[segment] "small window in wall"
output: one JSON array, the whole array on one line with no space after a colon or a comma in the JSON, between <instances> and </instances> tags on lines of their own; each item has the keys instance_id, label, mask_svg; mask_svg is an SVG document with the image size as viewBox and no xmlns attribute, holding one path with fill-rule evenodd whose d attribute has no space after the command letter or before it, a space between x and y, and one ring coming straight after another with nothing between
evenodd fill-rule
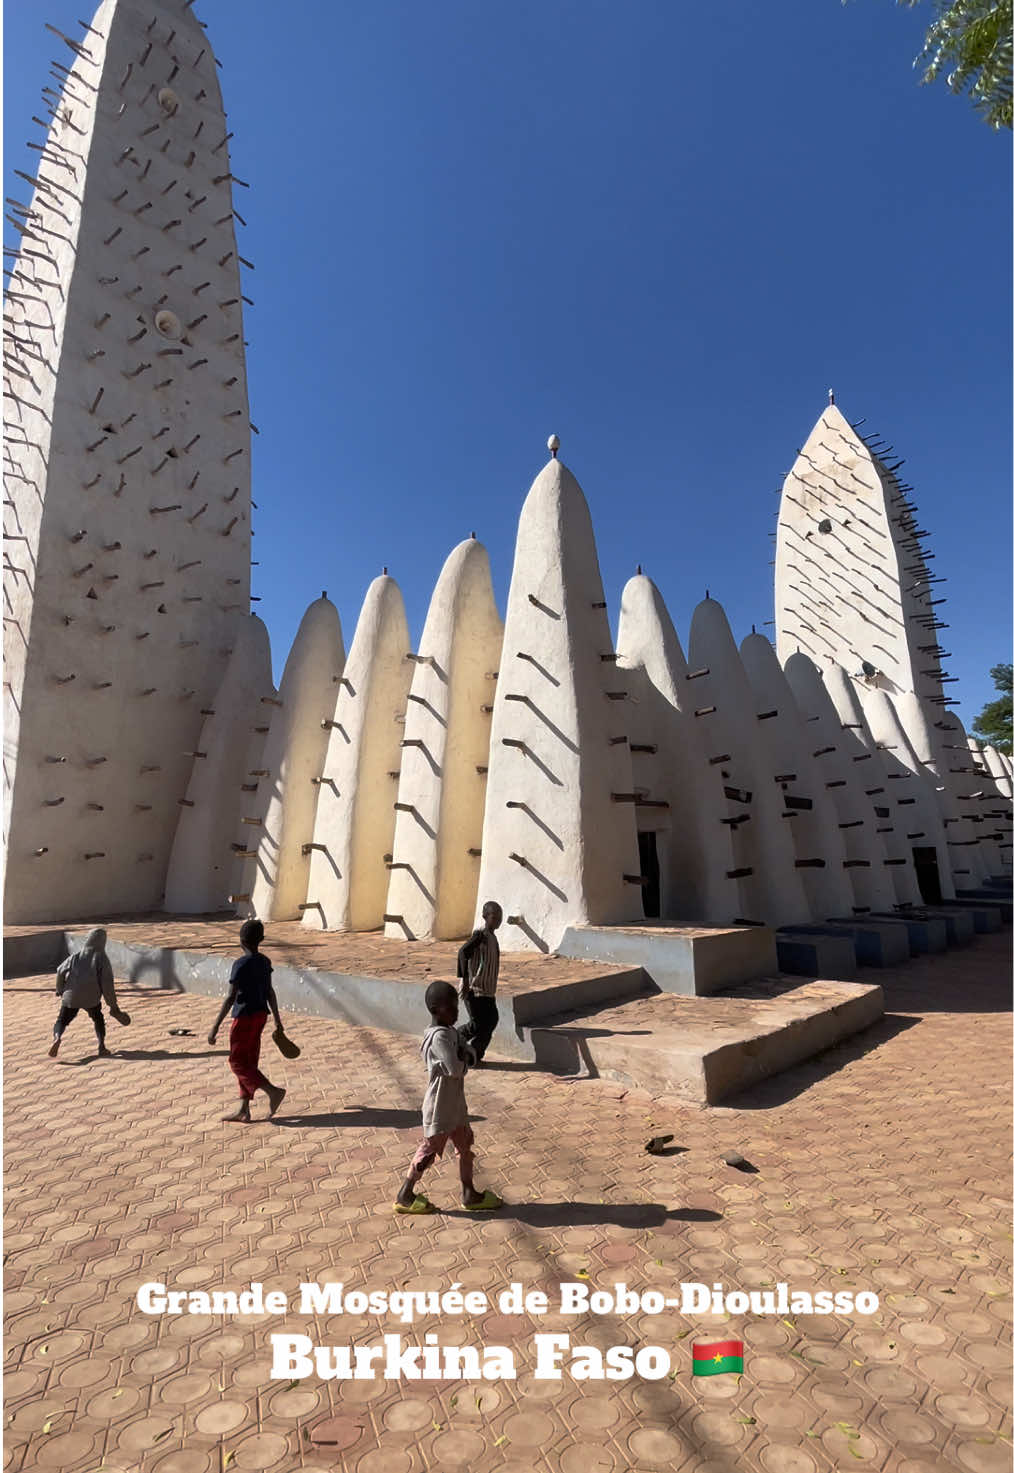
<instances>
[{"instance_id":1,"label":"small window in wall","mask_svg":"<svg viewBox=\"0 0 1014 1473\"><path fill-rule=\"evenodd\" d=\"M642 891L644 914L646 918L660 918L660 871L656 833L651 831L638 833L640 872L643 882Z\"/></svg>"}]
</instances>

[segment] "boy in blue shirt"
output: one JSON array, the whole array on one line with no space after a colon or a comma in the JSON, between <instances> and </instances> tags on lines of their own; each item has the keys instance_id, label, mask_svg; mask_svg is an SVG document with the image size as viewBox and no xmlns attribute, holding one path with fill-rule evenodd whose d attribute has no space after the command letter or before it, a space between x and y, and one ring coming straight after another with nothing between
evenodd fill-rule
<instances>
[{"instance_id":1,"label":"boy in blue shirt","mask_svg":"<svg viewBox=\"0 0 1014 1473\"><path fill-rule=\"evenodd\" d=\"M239 936L245 955L235 962L230 975L229 990L208 1037L209 1044L215 1044L219 1027L231 1008L229 1063L239 1083L241 1102L237 1112L222 1118L229 1123L251 1123L250 1103L259 1088L269 1096L269 1117L275 1114L286 1093L286 1089L272 1085L259 1068L261 1035L270 1009L278 1029L282 1027L276 998L271 979L272 966L268 957L258 950L265 934L261 920L251 919L242 924Z\"/></svg>"}]
</instances>

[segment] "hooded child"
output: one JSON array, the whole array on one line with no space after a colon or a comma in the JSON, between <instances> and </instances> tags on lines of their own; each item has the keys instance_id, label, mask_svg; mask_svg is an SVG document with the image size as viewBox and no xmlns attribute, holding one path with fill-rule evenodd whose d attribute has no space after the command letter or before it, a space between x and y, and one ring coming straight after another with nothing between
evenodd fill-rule
<instances>
[{"instance_id":1,"label":"hooded child","mask_svg":"<svg viewBox=\"0 0 1014 1473\"><path fill-rule=\"evenodd\" d=\"M52 1059L58 1055L63 1033L81 1009L86 1010L92 1020L98 1043L99 1057L109 1057L110 1053L105 1043L105 1019L102 1009L102 1000L106 1001L111 1014L117 1021L129 1023L129 1016L119 1008L115 992L112 968L105 950L107 934L101 927L89 932L81 949L65 959L57 969L56 988L61 1004L53 1031L53 1041L48 1053Z\"/></svg>"}]
</instances>

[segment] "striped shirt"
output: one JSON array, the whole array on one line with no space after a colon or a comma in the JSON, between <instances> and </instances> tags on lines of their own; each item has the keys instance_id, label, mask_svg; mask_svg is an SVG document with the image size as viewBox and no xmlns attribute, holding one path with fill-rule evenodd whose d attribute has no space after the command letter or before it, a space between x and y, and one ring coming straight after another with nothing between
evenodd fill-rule
<instances>
[{"instance_id":1,"label":"striped shirt","mask_svg":"<svg viewBox=\"0 0 1014 1473\"><path fill-rule=\"evenodd\" d=\"M473 933L460 950L458 956L458 972L460 977L467 980L471 991L477 996L494 997L496 992L499 971L500 949L494 932L484 926Z\"/></svg>"}]
</instances>

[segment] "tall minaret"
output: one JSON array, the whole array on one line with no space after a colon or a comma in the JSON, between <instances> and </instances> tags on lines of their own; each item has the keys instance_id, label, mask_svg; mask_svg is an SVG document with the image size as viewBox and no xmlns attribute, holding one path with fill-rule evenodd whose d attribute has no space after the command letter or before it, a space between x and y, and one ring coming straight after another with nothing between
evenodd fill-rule
<instances>
[{"instance_id":1,"label":"tall minaret","mask_svg":"<svg viewBox=\"0 0 1014 1473\"><path fill-rule=\"evenodd\" d=\"M799 650L822 666L841 665L852 677L893 695L909 690L927 704L944 706L942 648L938 640L935 587L942 579L928 570L926 554L907 485L897 475L901 465L875 437L865 441L832 402L814 426L783 486L778 521L775 594L778 657L782 663Z\"/></svg>"},{"instance_id":2,"label":"tall minaret","mask_svg":"<svg viewBox=\"0 0 1014 1473\"><path fill-rule=\"evenodd\" d=\"M7 447L5 453L5 708L6 919L23 922L157 908L199 734L221 681L239 620L248 614L250 565L250 430L244 359L242 301L227 133L213 52L188 0L104 0L80 40L60 36L59 90L43 89L51 124L29 184L31 203L14 206L23 242L10 279L6 327Z\"/></svg>"},{"instance_id":3,"label":"tall minaret","mask_svg":"<svg viewBox=\"0 0 1014 1473\"><path fill-rule=\"evenodd\" d=\"M966 739L957 717L950 711L941 631L948 626L939 616L941 574L930 571L935 555L925 550L909 485L899 478L901 462L877 436L858 433L831 400L800 451L782 490L777 537L775 604L778 655L783 664L802 652L827 672L840 665L863 702L880 692L888 694L921 768L931 776L949 852L949 866L961 886L982 880L985 863L978 854L982 833L973 821L972 798L952 750L966 751ZM944 876L949 867L937 858Z\"/></svg>"}]
</instances>

